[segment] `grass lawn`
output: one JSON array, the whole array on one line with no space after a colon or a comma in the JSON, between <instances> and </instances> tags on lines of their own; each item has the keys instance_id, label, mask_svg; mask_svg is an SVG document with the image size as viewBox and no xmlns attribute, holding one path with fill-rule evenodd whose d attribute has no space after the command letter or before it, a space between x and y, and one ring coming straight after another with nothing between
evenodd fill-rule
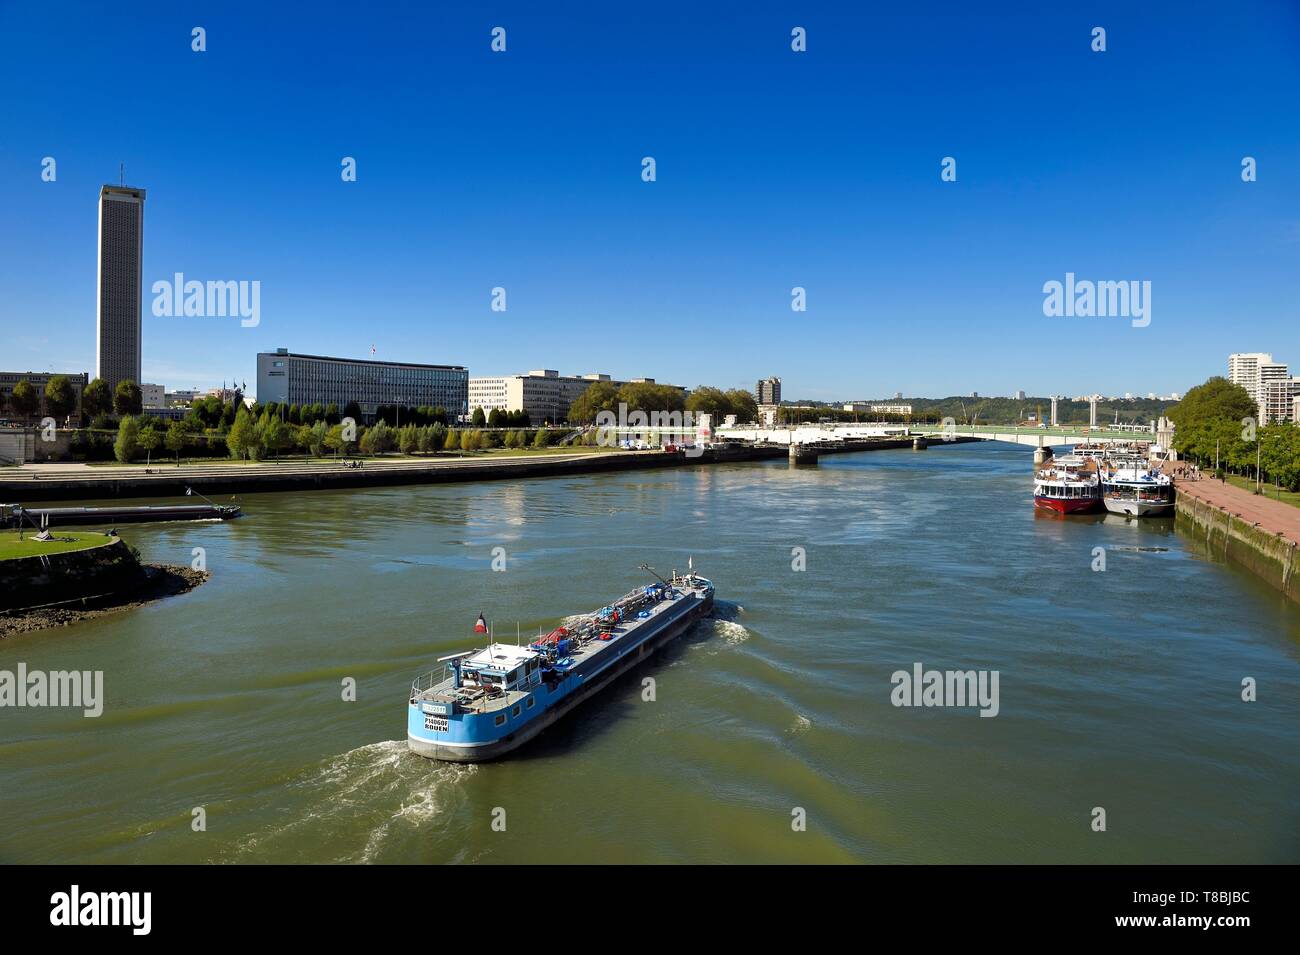
<instances>
[{"instance_id":1,"label":"grass lawn","mask_svg":"<svg viewBox=\"0 0 1300 955\"><path fill-rule=\"evenodd\" d=\"M57 538L73 538L71 541L57 540L52 542L44 543L32 540L36 532L29 530L24 534L25 539L20 542L17 531L0 531L0 560L88 549L109 543L110 539L101 533L67 531L57 528L52 528L50 533Z\"/></svg>"},{"instance_id":2,"label":"grass lawn","mask_svg":"<svg viewBox=\"0 0 1300 955\"><path fill-rule=\"evenodd\" d=\"M1262 484L1262 495L1275 500L1279 500L1290 505L1300 507L1300 493L1284 490L1280 490L1265 480ZM1228 483L1253 493L1256 486L1254 479L1228 474L1227 479ZM1206 480L1210 479L1207 475Z\"/></svg>"}]
</instances>

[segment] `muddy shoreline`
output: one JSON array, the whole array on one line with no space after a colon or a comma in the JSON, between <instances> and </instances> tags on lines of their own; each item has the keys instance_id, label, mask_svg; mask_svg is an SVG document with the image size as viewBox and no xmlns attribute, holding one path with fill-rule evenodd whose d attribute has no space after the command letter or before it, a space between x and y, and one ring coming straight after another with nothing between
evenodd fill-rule
<instances>
[{"instance_id":1,"label":"muddy shoreline","mask_svg":"<svg viewBox=\"0 0 1300 955\"><path fill-rule=\"evenodd\" d=\"M43 608L0 612L0 639L13 635L61 627L106 615L125 611L144 606L157 600L189 592L210 578L207 572L196 571L187 566L163 565L144 565L147 580L139 586L120 594Z\"/></svg>"}]
</instances>

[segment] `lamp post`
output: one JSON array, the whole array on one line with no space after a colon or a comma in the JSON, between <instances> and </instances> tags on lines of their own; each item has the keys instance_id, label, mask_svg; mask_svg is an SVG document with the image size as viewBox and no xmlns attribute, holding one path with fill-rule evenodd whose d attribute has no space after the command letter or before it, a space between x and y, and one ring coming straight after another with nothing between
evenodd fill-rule
<instances>
[{"instance_id":1,"label":"lamp post","mask_svg":"<svg viewBox=\"0 0 1300 955\"><path fill-rule=\"evenodd\" d=\"M1256 464L1257 474L1257 481L1256 494L1261 493L1261 475L1260 466L1262 441L1258 434L1256 437L1257 453L1257 460Z\"/></svg>"}]
</instances>

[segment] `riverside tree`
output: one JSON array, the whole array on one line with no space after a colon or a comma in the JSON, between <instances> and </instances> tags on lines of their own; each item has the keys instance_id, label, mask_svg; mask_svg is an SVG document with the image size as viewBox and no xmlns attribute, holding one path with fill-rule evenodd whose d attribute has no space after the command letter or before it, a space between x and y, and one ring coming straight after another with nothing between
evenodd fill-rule
<instances>
[{"instance_id":1,"label":"riverside tree","mask_svg":"<svg viewBox=\"0 0 1300 955\"><path fill-rule=\"evenodd\" d=\"M151 463L152 452L160 446L163 437L152 422L148 422L144 427L139 430L137 440L139 447L147 451L147 464Z\"/></svg>"},{"instance_id":2,"label":"riverside tree","mask_svg":"<svg viewBox=\"0 0 1300 955\"><path fill-rule=\"evenodd\" d=\"M92 419L100 415L106 414L111 411L111 398L106 383L100 378L95 378L89 382L82 394L82 411L87 418Z\"/></svg>"},{"instance_id":3,"label":"riverside tree","mask_svg":"<svg viewBox=\"0 0 1300 955\"><path fill-rule=\"evenodd\" d=\"M322 416L312 424L310 440L308 446L312 455L317 457L322 456L326 448L326 439L329 428Z\"/></svg>"},{"instance_id":4,"label":"riverside tree","mask_svg":"<svg viewBox=\"0 0 1300 955\"><path fill-rule=\"evenodd\" d=\"M134 417L128 416L122 419L119 426L118 435L114 445L114 454L117 461L121 463L129 463L136 454L138 445L139 427Z\"/></svg>"},{"instance_id":5,"label":"riverside tree","mask_svg":"<svg viewBox=\"0 0 1300 955\"><path fill-rule=\"evenodd\" d=\"M247 459L255 444L254 423L247 409L241 405L237 412L234 422L230 429L226 439L229 453L232 458L239 459Z\"/></svg>"},{"instance_id":6,"label":"riverside tree","mask_svg":"<svg viewBox=\"0 0 1300 955\"><path fill-rule=\"evenodd\" d=\"M139 385L133 381L126 379L117 384L113 396L113 409L119 416L138 415L142 412L142 394Z\"/></svg>"},{"instance_id":7,"label":"riverside tree","mask_svg":"<svg viewBox=\"0 0 1300 955\"><path fill-rule=\"evenodd\" d=\"M380 454L392 450L394 443L393 429L381 418L361 435L360 448L364 454Z\"/></svg>"},{"instance_id":8,"label":"riverside tree","mask_svg":"<svg viewBox=\"0 0 1300 955\"><path fill-rule=\"evenodd\" d=\"M288 426L280 417L268 416L263 419L261 427L262 444L267 452L273 455L289 447L292 441L292 436Z\"/></svg>"},{"instance_id":9,"label":"riverside tree","mask_svg":"<svg viewBox=\"0 0 1300 955\"><path fill-rule=\"evenodd\" d=\"M1183 455L1200 463L1213 462L1217 451L1220 464L1236 469L1248 463L1253 466L1255 454L1254 441L1245 439L1251 430L1242 422L1254 420L1258 412L1256 404L1245 389L1220 376L1213 376L1203 384L1191 388L1179 403L1168 409L1167 415L1175 425L1174 447Z\"/></svg>"},{"instance_id":10,"label":"riverside tree","mask_svg":"<svg viewBox=\"0 0 1300 955\"><path fill-rule=\"evenodd\" d=\"M55 375L49 379L44 390L47 413L56 418L65 418L72 413L76 406L76 394L69 378L65 375Z\"/></svg>"},{"instance_id":11,"label":"riverside tree","mask_svg":"<svg viewBox=\"0 0 1300 955\"><path fill-rule=\"evenodd\" d=\"M177 467L180 463L180 453L184 449L186 441L186 431L184 423L174 419L169 425L164 438L166 448L176 455Z\"/></svg>"},{"instance_id":12,"label":"riverside tree","mask_svg":"<svg viewBox=\"0 0 1300 955\"><path fill-rule=\"evenodd\" d=\"M15 385L9 399L9 404L15 414L21 417L29 417L35 414L39 406L39 397L35 389L28 380L24 378Z\"/></svg>"},{"instance_id":13,"label":"riverside tree","mask_svg":"<svg viewBox=\"0 0 1300 955\"><path fill-rule=\"evenodd\" d=\"M328 429L324 439L325 448L334 451L336 458L340 452L348 452L353 447L353 443L345 438L343 425L335 424Z\"/></svg>"}]
</instances>

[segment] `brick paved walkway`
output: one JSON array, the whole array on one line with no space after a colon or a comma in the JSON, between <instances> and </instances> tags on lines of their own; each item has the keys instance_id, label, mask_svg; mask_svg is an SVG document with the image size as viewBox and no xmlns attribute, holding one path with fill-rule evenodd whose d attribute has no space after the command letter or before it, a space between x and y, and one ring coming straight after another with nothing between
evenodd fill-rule
<instances>
[{"instance_id":1,"label":"brick paved walkway","mask_svg":"<svg viewBox=\"0 0 1300 955\"><path fill-rule=\"evenodd\" d=\"M1205 475L1199 480L1192 481L1179 477L1180 471L1177 463L1166 468L1174 476L1178 494L1193 497L1220 510L1224 510L1249 522L1272 534L1280 534L1293 543L1300 544L1300 508L1262 495L1257 495Z\"/></svg>"}]
</instances>

